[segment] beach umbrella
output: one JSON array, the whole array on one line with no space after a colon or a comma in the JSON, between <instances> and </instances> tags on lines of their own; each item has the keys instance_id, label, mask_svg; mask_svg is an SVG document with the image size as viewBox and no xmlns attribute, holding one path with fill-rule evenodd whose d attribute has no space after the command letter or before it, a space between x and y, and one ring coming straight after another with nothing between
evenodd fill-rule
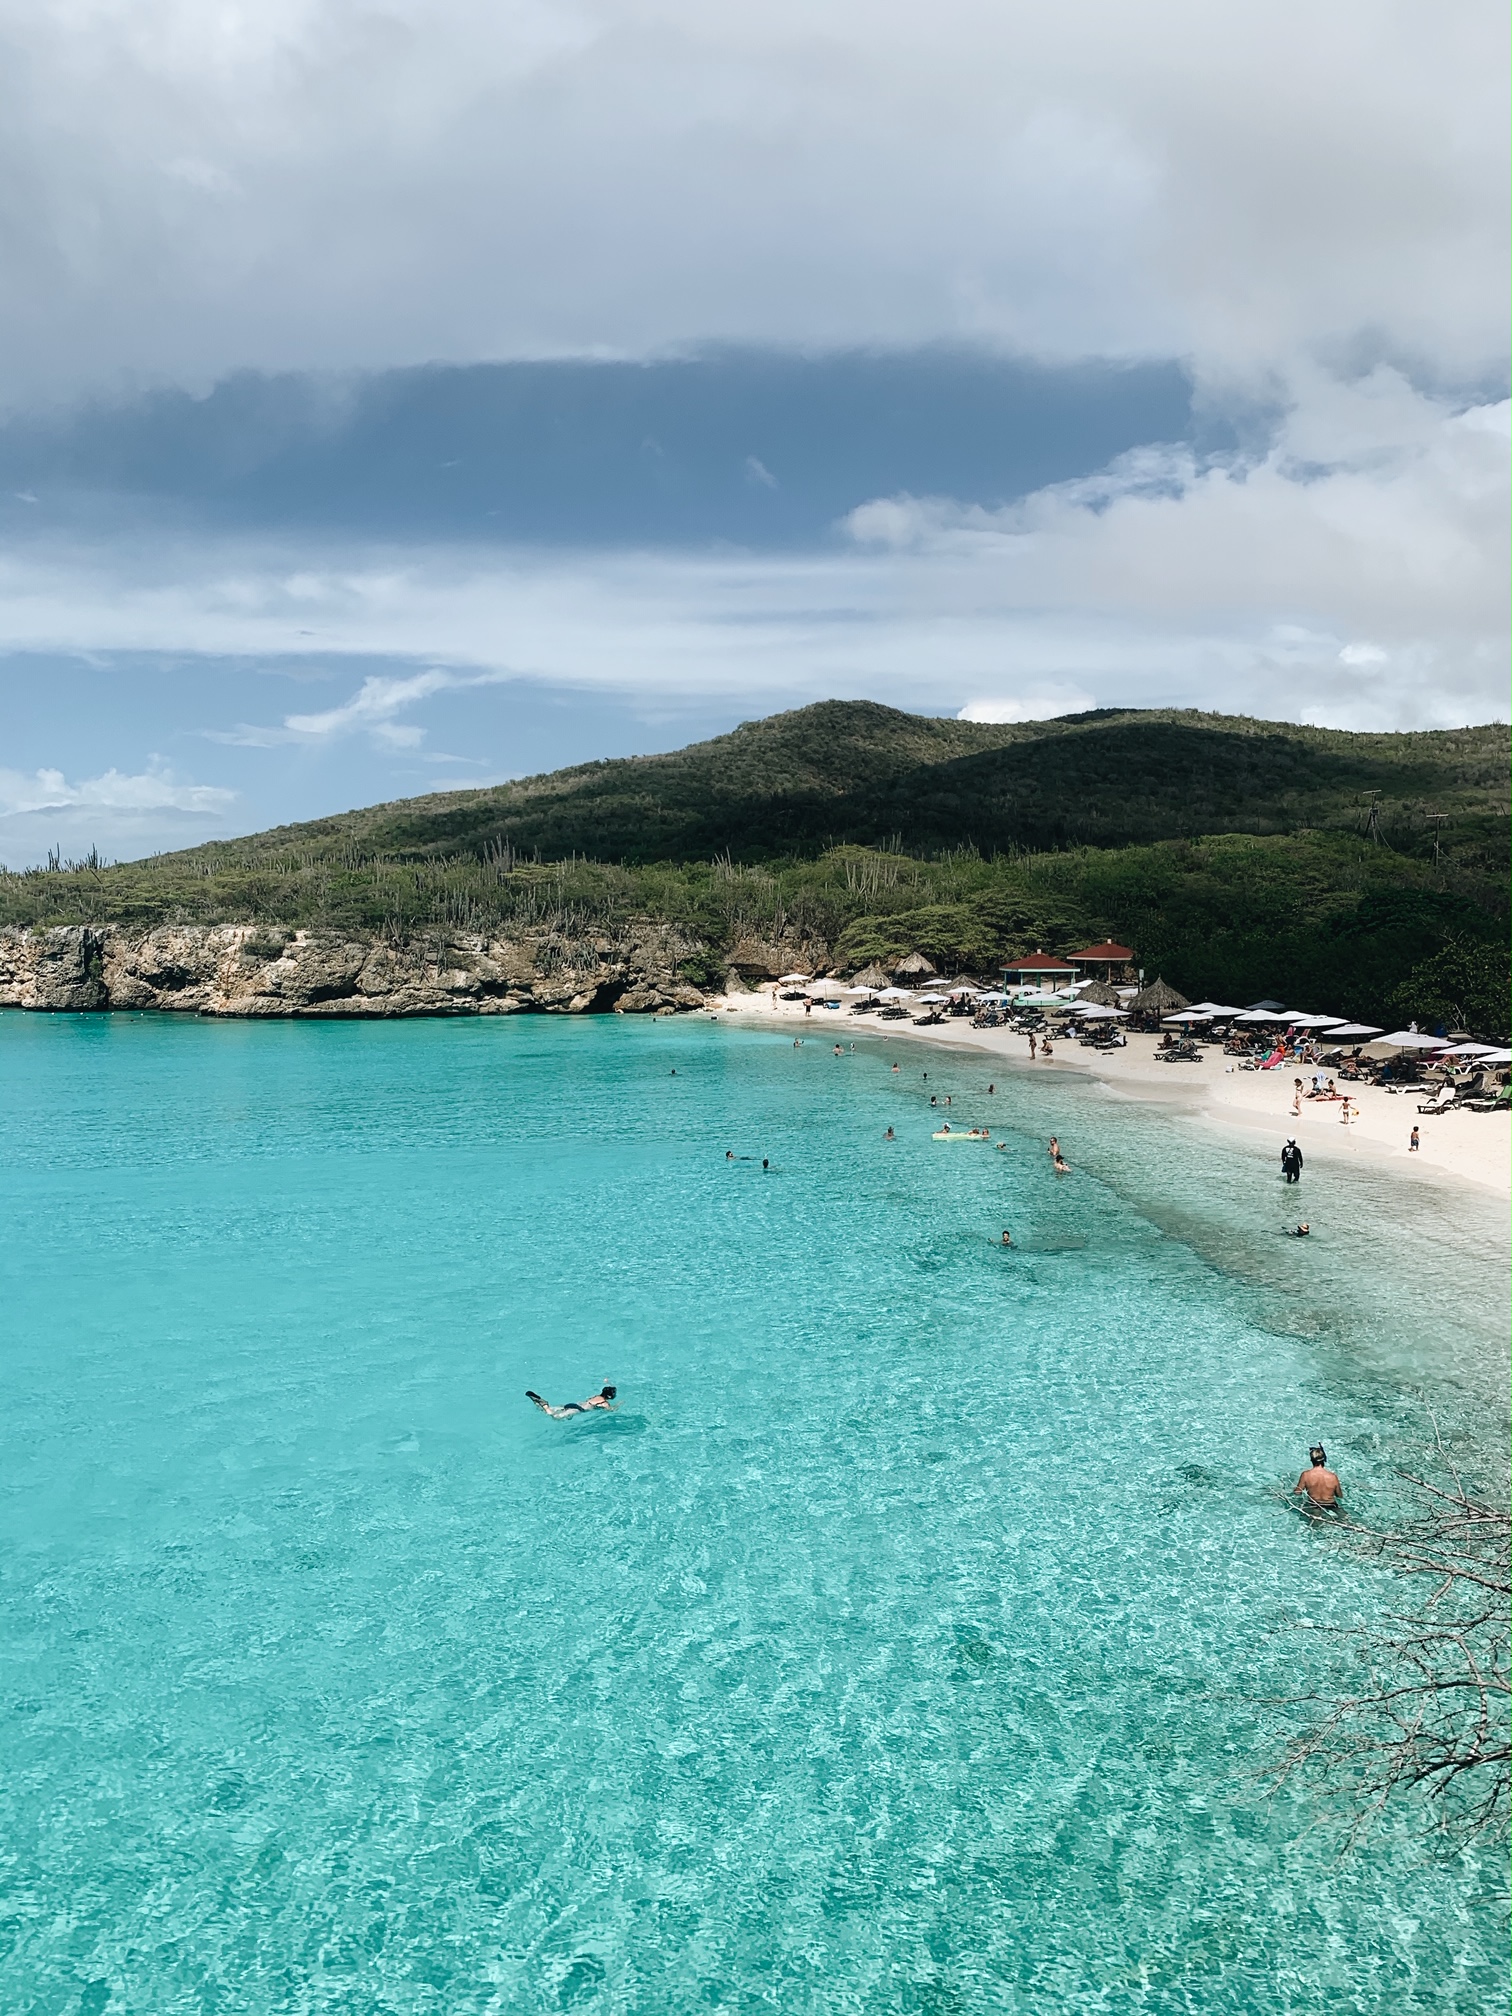
<instances>
[{"instance_id":1,"label":"beach umbrella","mask_svg":"<svg viewBox=\"0 0 1512 2016\"><path fill-rule=\"evenodd\" d=\"M1445 1047L1445 1039L1411 1031L1400 1031L1378 1037L1379 1043L1400 1049L1419 1050L1438 1050Z\"/></svg>"},{"instance_id":2,"label":"beach umbrella","mask_svg":"<svg viewBox=\"0 0 1512 2016\"><path fill-rule=\"evenodd\" d=\"M1157 980L1136 994L1127 1004L1132 1011L1138 1013L1157 1013L1163 1016L1190 1007L1190 1002L1158 977Z\"/></svg>"},{"instance_id":3,"label":"beach umbrella","mask_svg":"<svg viewBox=\"0 0 1512 2016\"><path fill-rule=\"evenodd\" d=\"M1199 1008L1194 1008L1162 1018L1164 1022L1175 1024L1185 1024L1208 1021L1213 1019L1212 1011Z\"/></svg>"},{"instance_id":4,"label":"beach umbrella","mask_svg":"<svg viewBox=\"0 0 1512 2016\"><path fill-rule=\"evenodd\" d=\"M1233 1019L1238 1023L1253 1025L1285 1025L1294 1019L1285 1012L1274 1012L1259 1010L1252 1010L1239 1013Z\"/></svg>"},{"instance_id":5,"label":"beach umbrella","mask_svg":"<svg viewBox=\"0 0 1512 2016\"><path fill-rule=\"evenodd\" d=\"M1353 1023L1332 1026L1327 1033L1329 1042L1343 1039L1379 1037L1382 1031L1376 1026Z\"/></svg>"},{"instance_id":6,"label":"beach umbrella","mask_svg":"<svg viewBox=\"0 0 1512 2016\"><path fill-rule=\"evenodd\" d=\"M1327 1029L1333 1026L1343 1019L1331 1015L1309 1014L1299 1014L1291 1017L1292 1026L1299 1028Z\"/></svg>"},{"instance_id":7,"label":"beach umbrella","mask_svg":"<svg viewBox=\"0 0 1512 2016\"><path fill-rule=\"evenodd\" d=\"M1488 1057L1500 1054L1496 1046L1484 1045L1473 1042L1467 1042L1455 1046L1443 1053L1447 1056L1478 1057Z\"/></svg>"},{"instance_id":8,"label":"beach umbrella","mask_svg":"<svg viewBox=\"0 0 1512 2016\"><path fill-rule=\"evenodd\" d=\"M1113 1006L1099 1003L1090 1005L1081 1011L1084 1020L1114 1019L1127 1017L1129 1011Z\"/></svg>"},{"instance_id":9,"label":"beach umbrella","mask_svg":"<svg viewBox=\"0 0 1512 2016\"><path fill-rule=\"evenodd\" d=\"M780 976L777 985L805 984L813 977L805 973L791 973L784 976Z\"/></svg>"},{"instance_id":10,"label":"beach umbrella","mask_svg":"<svg viewBox=\"0 0 1512 2016\"><path fill-rule=\"evenodd\" d=\"M926 992L919 996L920 1001L927 1004L939 1004L948 1001L949 996L934 992Z\"/></svg>"},{"instance_id":11,"label":"beach umbrella","mask_svg":"<svg viewBox=\"0 0 1512 2016\"><path fill-rule=\"evenodd\" d=\"M1504 1049L1490 1052L1482 1057L1482 1064L1498 1066L1512 1063L1512 1050Z\"/></svg>"},{"instance_id":12,"label":"beach umbrella","mask_svg":"<svg viewBox=\"0 0 1512 2016\"><path fill-rule=\"evenodd\" d=\"M1079 990L1079 1000L1085 1003L1111 1007L1120 1006L1120 998L1117 992L1105 982L1095 980Z\"/></svg>"},{"instance_id":13,"label":"beach umbrella","mask_svg":"<svg viewBox=\"0 0 1512 2016\"><path fill-rule=\"evenodd\" d=\"M913 999L911 990L894 986L888 986L880 991L879 998L892 1000Z\"/></svg>"}]
</instances>

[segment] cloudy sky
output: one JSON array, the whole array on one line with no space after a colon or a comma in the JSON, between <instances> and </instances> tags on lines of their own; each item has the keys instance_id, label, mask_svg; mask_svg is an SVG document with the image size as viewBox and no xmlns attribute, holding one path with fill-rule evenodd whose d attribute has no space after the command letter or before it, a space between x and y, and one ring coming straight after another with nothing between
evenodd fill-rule
<instances>
[{"instance_id":1,"label":"cloudy sky","mask_svg":"<svg viewBox=\"0 0 1512 2016\"><path fill-rule=\"evenodd\" d=\"M0 861L101 848L117 858L376 800L677 743L813 697L860 694L927 711L1015 719L1107 704L1192 705L1360 727L1447 726L1506 716L1507 267L1504 9L1355 0L1241 10L1184 0L936 0L927 8L884 0L247 0L0 0L0 680Z\"/></svg>"}]
</instances>

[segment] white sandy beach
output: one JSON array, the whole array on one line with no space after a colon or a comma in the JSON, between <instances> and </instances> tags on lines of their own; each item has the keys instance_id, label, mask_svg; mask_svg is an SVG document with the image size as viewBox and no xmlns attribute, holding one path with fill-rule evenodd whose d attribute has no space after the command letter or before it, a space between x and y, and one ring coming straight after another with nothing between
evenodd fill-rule
<instances>
[{"instance_id":1,"label":"white sandy beach","mask_svg":"<svg viewBox=\"0 0 1512 2016\"><path fill-rule=\"evenodd\" d=\"M1118 1096L1172 1105L1221 1125L1257 1130L1273 1137L1277 1147L1293 1135L1306 1156L1357 1160L1512 1195L1512 1116L1463 1112L1420 1116L1418 1106L1429 1095L1410 1089L1397 1094L1369 1084L1349 1087L1355 1118L1343 1125L1339 1102L1302 1100L1300 1116L1291 1113L1295 1076L1311 1082L1312 1068L1286 1067L1266 1072L1241 1070L1217 1048L1205 1050L1197 1063L1167 1064L1154 1061L1159 1037L1130 1034L1126 1048L1096 1053L1069 1040L1055 1044L1052 1060L1030 1062L1028 1037L1002 1029L977 1030L964 1017L921 1029L907 1021L887 1022L817 1008L805 1016L803 1003L772 1002L770 993L726 996L723 1012L770 1024L803 1024L805 1037L815 1042L851 1041L861 1032L905 1041L983 1050L1008 1068L1048 1075L1057 1071L1099 1080ZM1420 1148L1413 1154L1407 1145L1414 1123L1420 1128Z\"/></svg>"}]
</instances>

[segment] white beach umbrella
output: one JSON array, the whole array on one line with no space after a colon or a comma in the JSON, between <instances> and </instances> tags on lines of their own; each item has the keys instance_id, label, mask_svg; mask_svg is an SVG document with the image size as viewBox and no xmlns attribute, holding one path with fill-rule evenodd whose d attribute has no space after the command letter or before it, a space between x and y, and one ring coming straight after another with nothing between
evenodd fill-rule
<instances>
[{"instance_id":1,"label":"white beach umbrella","mask_svg":"<svg viewBox=\"0 0 1512 2016\"><path fill-rule=\"evenodd\" d=\"M949 996L934 992L929 992L918 996L921 1002L927 1004L939 1004L948 1001Z\"/></svg>"},{"instance_id":2,"label":"white beach umbrella","mask_svg":"<svg viewBox=\"0 0 1512 2016\"><path fill-rule=\"evenodd\" d=\"M1162 1019L1164 1023L1183 1024L1212 1020L1212 1011L1194 1008L1176 1013Z\"/></svg>"},{"instance_id":3,"label":"white beach umbrella","mask_svg":"<svg viewBox=\"0 0 1512 2016\"><path fill-rule=\"evenodd\" d=\"M805 973L793 973L780 977L776 984L781 985L805 984L813 977Z\"/></svg>"},{"instance_id":4,"label":"white beach umbrella","mask_svg":"<svg viewBox=\"0 0 1512 2016\"><path fill-rule=\"evenodd\" d=\"M1504 1049L1489 1052L1482 1057L1483 1064L1501 1066L1512 1062L1512 1050Z\"/></svg>"},{"instance_id":5,"label":"white beach umbrella","mask_svg":"<svg viewBox=\"0 0 1512 2016\"><path fill-rule=\"evenodd\" d=\"M1263 1010L1250 1010L1237 1013L1233 1019L1239 1023L1257 1025L1286 1025L1294 1019L1286 1012L1277 1013Z\"/></svg>"},{"instance_id":6,"label":"white beach umbrella","mask_svg":"<svg viewBox=\"0 0 1512 2016\"><path fill-rule=\"evenodd\" d=\"M1310 1014L1298 1014L1291 1018L1292 1026L1300 1028L1327 1029L1344 1019L1330 1015Z\"/></svg>"},{"instance_id":7,"label":"white beach umbrella","mask_svg":"<svg viewBox=\"0 0 1512 2016\"><path fill-rule=\"evenodd\" d=\"M1111 1006L1094 1004L1084 1007L1080 1012L1085 1020L1126 1018L1129 1011Z\"/></svg>"},{"instance_id":8,"label":"white beach umbrella","mask_svg":"<svg viewBox=\"0 0 1512 2016\"><path fill-rule=\"evenodd\" d=\"M813 997L838 997L843 990L837 980L824 980L815 982L809 985L806 991Z\"/></svg>"},{"instance_id":9,"label":"white beach umbrella","mask_svg":"<svg viewBox=\"0 0 1512 2016\"><path fill-rule=\"evenodd\" d=\"M1378 1037L1380 1043L1401 1049L1420 1050L1437 1050L1445 1047L1445 1039L1411 1031L1398 1031Z\"/></svg>"},{"instance_id":10,"label":"white beach umbrella","mask_svg":"<svg viewBox=\"0 0 1512 2016\"><path fill-rule=\"evenodd\" d=\"M1487 1057L1500 1054L1496 1046L1479 1044L1474 1042L1466 1042L1449 1049L1444 1054L1448 1056L1471 1057Z\"/></svg>"},{"instance_id":11,"label":"white beach umbrella","mask_svg":"<svg viewBox=\"0 0 1512 2016\"><path fill-rule=\"evenodd\" d=\"M1331 1026L1326 1039L1330 1042L1346 1039L1377 1037L1381 1035L1380 1029L1374 1026L1355 1023Z\"/></svg>"},{"instance_id":12,"label":"white beach umbrella","mask_svg":"<svg viewBox=\"0 0 1512 2016\"><path fill-rule=\"evenodd\" d=\"M913 998L910 990L894 986L890 986L880 991L878 998L886 1000L905 1000Z\"/></svg>"}]
</instances>

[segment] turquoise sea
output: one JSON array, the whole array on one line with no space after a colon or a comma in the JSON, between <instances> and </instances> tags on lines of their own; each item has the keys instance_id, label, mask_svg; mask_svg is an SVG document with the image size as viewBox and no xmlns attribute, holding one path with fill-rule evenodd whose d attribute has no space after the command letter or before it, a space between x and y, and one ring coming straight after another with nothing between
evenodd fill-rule
<instances>
[{"instance_id":1,"label":"turquoise sea","mask_svg":"<svg viewBox=\"0 0 1512 2016\"><path fill-rule=\"evenodd\" d=\"M1367 1504L1440 1419L1472 1465L1499 1457L1505 1390L1505 1211L1422 1180L1323 1165L1284 1192L1268 1144L961 1053L750 1030L616 1019L313 1025L0 1016L4 1270L0 2011L678 2015L682 2012L1202 2012L1484 2012L1506 2005L1505 1870L1494 1854L1435 1865L1404 1813L1341 1860L1332 1823L1300 1792L1271 1800L1252 1774L1272 1742L1259 1696L1297 1691L1327 1662L1314 1626L1375 1613L1390 1592L1278 1501L1317 1435ZM579 1399L609 1379L621 1388L614 1416L558 1423L523 1398ZM930 1140L938 1116L990 1119L1006 1150ZM1073 1168L1057 1180L1044 1150L1054 1128ZM1304 1202L1315 1238L1281 1236Z\"/></svg>"}]
</instances>

